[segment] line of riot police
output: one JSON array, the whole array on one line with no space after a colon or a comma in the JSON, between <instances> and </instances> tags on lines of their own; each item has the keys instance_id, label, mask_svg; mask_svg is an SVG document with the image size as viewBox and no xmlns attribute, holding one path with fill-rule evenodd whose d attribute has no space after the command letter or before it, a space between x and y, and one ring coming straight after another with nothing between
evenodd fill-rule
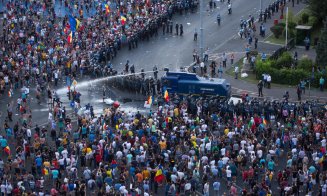
<instances>
[{"instance_id":1,"label":"line of riot police","mask_svg":"<svg viewBox=\"0 0 327 196\"><path fill-rule=\"evenodd\" d=\"M161 84L160 80L149 77L142 76L142 74L138 74L140 75L134 75L122 77L117 77L112 79L112 85L116 88L122 90L127 91L131 93L141 94L145 96L155 95L157 94L161 94Z\"/></svg>"},{"instance_id":2,"label":"line of riot police","mask_svg":"<svg viewBox=\"0 0 327 196\"><path fill-rule=\"evenodd\" d=\"M236 116L241 116L246 119L257 115L271 121L275 121L282 120L286 121L286 118L293 116L305 116L312 115L317 116L324 115L324 111L326 111L326 103L320 103L317 101L309 101L298 103L285 101L273 100L272 101L255 98L249 99L244 98L236 103L232 101L225 97L213 96L207 96L203 95L199 97L200 96L190 95L184 96L176 95L172 95L171 100L174 104L180 107L185 106L189 114L200 114L204 119L207 114L219 113L221 117L229 117L224 119L232 119ZM157 105L164 105L165 101L162 95L159 95L157 99Z\"/></svg>"}]
</instances>

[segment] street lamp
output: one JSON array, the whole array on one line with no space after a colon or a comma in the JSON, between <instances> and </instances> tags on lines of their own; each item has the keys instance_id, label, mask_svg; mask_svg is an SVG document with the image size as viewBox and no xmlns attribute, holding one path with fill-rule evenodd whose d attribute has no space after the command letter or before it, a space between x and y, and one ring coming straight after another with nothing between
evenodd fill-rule
<instances>
[{"instance_id":1,"label":"street lamp","mask_svg":"<svg viewBox=\"0 0 327 196\"><path fill-rule=\"evenodd\" d=\"M200 59L204 60L203 59L204 49L203 43L204 41L203 28L203 12L204 0L200 0L200 56L201 54Z\"/></svg>"},{"instance_id":2,"label":"street lamp","mask_svg":"<svg viewBox=\"0 0 327 196\"><path fill-rule=\"evenodd\" d=\"M259 20L262 21L262 0L260 0L260 15Z\"/></svg>"}]
</instances>

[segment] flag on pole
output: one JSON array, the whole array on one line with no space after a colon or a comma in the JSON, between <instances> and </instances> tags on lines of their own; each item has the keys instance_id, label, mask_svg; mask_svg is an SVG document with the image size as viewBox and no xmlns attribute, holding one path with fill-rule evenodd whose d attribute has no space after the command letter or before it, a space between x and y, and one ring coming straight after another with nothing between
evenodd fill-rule
<instances>
[{"instance_id":1,"label":"flag on pole","mask_svg":"<svg viewBox=\"0 0 327 196\"><path fill-rule=\"evenodd\" d=\"M167 90L165 90L164 97L165 101L168 102L169 102L169 95Z\"/></svg>"},{"instance_id":2,"label":"flag on pole","mask_svg":"<svg viewBox=\"0 0 327 196\"><path fill-rule=\"evenodd\" d=\"M153 96L149 96L147 100L146 102L145 100L144 107L150 109L153 102L153 98L154 100Z\"/></svg>"},{"instance_id":3,"label":"flag on pole","mask_svg":"<svg viewBox=\"0 0 327 196\"><path fill-rule=\"evenodd\" d=\"M147 101L148 104L151 105L152 105L153 101L153 96L149 96L148 100Z\"/></svg>"},{"instance_id":4,"label":"flag on pole","mask_svg":"<svg viewBox=\"0 0 327 196\"><path fill-rule=\"evenodd\" d=\"M121 24L124 25L125 25L126 21L126 17L122 16L121 17Z\"/></svg>"},{"instance_id":5,"label":"flag on pole","mask_svg":"<svg viewBox=\"0 0 327 196\"><path fill-rule=\"evenodd\" d=\"M107 4L105 4L106 15L109 15L110 11L109 5Z\"/></svg>"},{"instance_id":6,"label":"flag on pole","mask_svg":"<svg viewBox=\"0 0 327 196\"><path fill-rule=\"evenodd\" d=\"M263 116L262 118L262 122L265 127L267 125L267 121Z\"/></svg>"},{"instance_id":7,"label":"flag on pole","mask_svg":"<svg viewBox=\"0 0 327 196\"><path fill-rule=\"evenodd\" d=\"M9 156L11 153L10 148L11 147L7 146L4 148L4 152Z\"/></svg>"},{"instance_id":8,"label":"flag on pole","mask_svg":"<svg viewBox=\"0 0 327 196\"><path fill-rule=\"evenodd\" d=\"M70 44L71 44L73 40L73 36L71 31L67 38L67 42Z\"/></svg>"},{"instance_id":9,"label":"flag on pole","mask_svg":"<svg viewBox=\"0 0 327 196\"><path fill-rule=\"evenodd\" d=\"M158 169L156 172L154 180L158 183L161 184L164 179L164 176L162 172L162 169Z\"/></svg>"},{"instance_id":10,"label":"flag on pole","mask_svg":"<svg viewBox=\"0 0 327 196\"><path fill-rule=\"evenodd\" d=\"M74 32L76 31L76 28L77 22L74 17L70 15L69 18L69 23L71 31Z\"/></svg>"},{"instance_id":11,"label":"flag on pole","mask_svg":"<svg viewBox=\"0 0 327 196\"><path fill-rule=\"evenodd\" d=\"M13 94L11 88L8 92L8 97L12 97Z\"/></svg>"},{"instance_id":12,"label":"flag on pole","mask_svg":"<svg viewBox=\"0 0 327 196\"><path fill-rule=\"evenodd\" d=\"M103 130L107 130L107 126L105 122L103 125Z\"/></svg>"},{"instance_id":13,"label":"flag on pole","mask_svg":"<svg viewBox=\"0 0 327 196\"><path fill-rule=\"evenodd\" d=\"M77 19L70 15L69 18L69 22L71 31L74 33L75 33L76 29L77 31L79 27L81 22Z\"/></svg>"},{"instance_id":14,"label":"flag on pole","mask_svg":"<svg viewBox=\"0 0 327 196\"><path fill-rule=\"evenodd\" d=\"M70 28L66 27L64 29L64 33L67 34L69 29Z\"/></svg>"}]
</instances>

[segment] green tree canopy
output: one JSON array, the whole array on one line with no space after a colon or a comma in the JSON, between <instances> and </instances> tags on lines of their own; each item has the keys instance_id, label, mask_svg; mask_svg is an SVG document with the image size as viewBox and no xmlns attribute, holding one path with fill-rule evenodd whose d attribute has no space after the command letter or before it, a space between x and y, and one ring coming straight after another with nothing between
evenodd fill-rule
<instances>
[{"instance_id":1,"label":"green tree canopy","mask_svg":"<svg viewBox=\"0 0 327 196\"><path fill-rule=\"evenodd\" d=\"M325 0L309 0L309 9L311 10L312 14L316 16L318 19L318 21L323 21L327 15L327 1Z\"/></svg>"},{"instance_id":2,"label":"green tree canopy","mask_svg":"<svg viewBox=\"0 0 327 196\"><path fill-rule=\"evenodd\" d=\"M316 58L316 62L318 65L319 66L327 66L327 16L324 23L325 23L323 28L322 28L320 36L316 49L317 56Z\"/></svg>"}]
</instances>

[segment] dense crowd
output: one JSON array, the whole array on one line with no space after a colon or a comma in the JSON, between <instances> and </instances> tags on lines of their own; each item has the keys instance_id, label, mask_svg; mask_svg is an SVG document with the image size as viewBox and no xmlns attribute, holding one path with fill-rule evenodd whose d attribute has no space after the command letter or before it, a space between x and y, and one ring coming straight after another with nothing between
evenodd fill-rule
<instances>
[{"instance_id":1,"label":"dense crowd","mask_svg":"<svg viewBox=\"0 0 327 196\"><path fill-rule=\"evenodd\" d=\"M0 190L3 195L84 195L88 194L107 195L119 194L124 195L172 195L183 194L188 195L197 191L207 195L211 194L250 195L271 195L279 193L285 195L303 193L326 195L327 184L326 129L327 112L325 108L315 103L290 104L287 100L275 102L253 100L246 94L239 103L232 103L219 97L210 98L189 96L182 98L170 94L170 100L159 95L148 113L121 111L117 105L103 109L102 113L96 114L91 104L81 107L81 94L73 88L69 94L70 106L66 106L51 87L59 85L58 80L66 75L71 82L76 76L85 74L94 55L99 62L111 60L124 44L137 48L137 40L150 38L160 26L171 25L171 14L176 11L182 12L194 9L194 1L112 2L108 3L110 8L109 17L102 4L96 4L92 1L83 1L60 1L68 12L73 13L81 22L71 45L67 41L68 32L63 29L69 26L69 17L61 18L57 17L54 7L56 1L11 1L6 6L3 23L3 38L1 42L0 62L1 66L0 88L2 95L12 97L23 86L23 91L6 105L5 121L1 129ZM149 95L158 93L162 87L157 78L148 79L131 76L128 80L114 82L118 87ZM49 107L48 125L44 126L35 125L32 115L31 101L35 94L39 103L42 96L46 96ZM84 11L89 12L96 9L96 14L88 18L84 17ZM72 107L76 110L73 115L68 115L66 107ZM31 94L28 87L36 85L36 92ZM126 24L122 25L121 15L126 16ZM147 81L145 87L140 84L143 80ZM102 73L92 71L95 77ZM18 120L13 114L18 113Z\"/></svg>"},{"instance_id":2,"label":"dense crowd","mask_svg":"<svg viewBox=\"0 0 327 196\"><path fill-rule=\"evenodd\" d=\"M12 87L5 85L14 84L11 89L15 89L23 85L29 85L30 80L36 80L39 85L57 80L63 76L68 77L71 82L76 76L91 73L96 77L104 73L108 75L115 73L110 62L122 47L127 46L131 49L138 46L138 40L149 40L150 37L158 35L158 28L162 27L164 33L173 26L172 15L177 11L181 13L192 11L196 8L197 2L192 0L178 1L148 1L144 2L134 1L118 1L98 2L86 0L82 1L5 1L6 5L3 15L3 29L1 41L0 64L1 64L0 89L3 94ZM67 15L58 18L56 10L60 3L60 10L64 9ZM105 69L97 67L99 63L105 64ZM25 78L28 83L24 84L19 78ZM69 38L71 31L73 35L71 41Z\"/></svg>"},{"instance_id":3,"label":"dense crowd","mask_svg":"<svg viewBox=\"0 0 327 196\"><path fill-rule=\"evenodd\" d=\"M115 193L125 195L157 194L166 195L189 194L195 191L208 195L214 191L221 194L224 192L233 195L269 195L280 193L286 195L298 194L302 192L311 194L326 193L326 173L327 169L325 127L327 115L325 107L314 102L292 104L287 101L275 102L254 99L245 94L236 104L220 97L201 97L189 96L182 98L172 94L169 101L159 96L150 111L144 114L120 110L118 106L104 108L103 113L95 114L91 105L83 106L83 113L76 109L77 123L73 122L56 93L47 96L54 101L49 116L49 125L42 127L37 126L32 130L33 121L26 110L30 98L27 94L23 101L18 101L16 105L10 106L13 110L17 109L22 117L21 122L10 123L12 119L8 113L0 143L2 147L1 173L2 179L1 191L17 195L26 194L39 195L48 194L52 195L67 194L85 195L86 194L111 195ZM81 95L73 90L71 108L81 101ZM7 146L14 139L16 148L8 151ZM237 186L241 178L245 182Z\"/></svg>"}]
</instances>

